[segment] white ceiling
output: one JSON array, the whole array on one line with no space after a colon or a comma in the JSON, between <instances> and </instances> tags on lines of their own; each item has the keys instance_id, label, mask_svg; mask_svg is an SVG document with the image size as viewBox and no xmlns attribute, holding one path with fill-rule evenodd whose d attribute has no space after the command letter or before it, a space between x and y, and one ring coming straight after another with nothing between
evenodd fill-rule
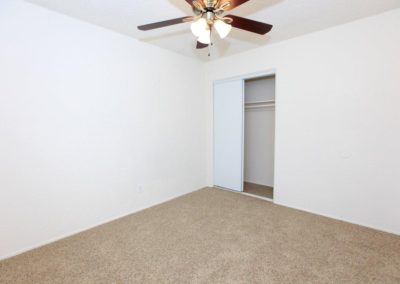
<instances>
[{"instance_id":1,"label":"white ceiling","mask_svg":"<svg viewBox=\"0 0 400 284\"><path fill-rule=\"evenodd\" d=\"M275 29L267 36L262 36L234 29L227 39L217 41L212 51L212 59L241 52L270 43L279 41L338 25L400 7L400 0L251 0L230 12L237 15L272 24ZM193 14L185 0L25 0L27 1L100 26L131 36L141 41L150 43L182 54L203 60L207 60L207 50L195 50L195 37L191 33L188 23L145 32L137 30L136 26Z\"/></svg>"}]
</instances>

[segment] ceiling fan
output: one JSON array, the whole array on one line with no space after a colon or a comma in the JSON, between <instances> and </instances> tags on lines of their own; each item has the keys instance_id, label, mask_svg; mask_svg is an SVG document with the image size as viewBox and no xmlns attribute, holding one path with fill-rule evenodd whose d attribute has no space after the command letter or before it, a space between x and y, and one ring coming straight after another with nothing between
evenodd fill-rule
<instances>
[{"instance_id":1,"label":"ceiling fan","mask_svg":"<svg viewBox=\"0 0 400 284\"><path fill-rule=\"evenodd\" d=\"M232 27L259 34L264 35L270 31L273 26L268 24L240 17L232 15L222 15L227 11L229 11L251 0L185 0L192 8L195 14L194 16L178 18L150 24L138 26L138 30L146 31L160 28L172 25L189 22L193 22L191 25L191 32L198 38L196 48L201 49L212 45L212 31L215 30L222 39L229 35Z\"/></svg>"}]
</instances>

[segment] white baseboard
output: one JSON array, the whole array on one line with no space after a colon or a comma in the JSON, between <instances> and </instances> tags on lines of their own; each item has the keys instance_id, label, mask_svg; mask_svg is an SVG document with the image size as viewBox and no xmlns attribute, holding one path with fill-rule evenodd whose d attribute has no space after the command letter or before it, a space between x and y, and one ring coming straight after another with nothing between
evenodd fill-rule
<instances>
[{"instance_id":1,"label":"white baseboard","mask_svg":"<svg viewBox=\"0 0 400 284\"><path fill-rule=\"evenodd\" d=\"M200 190L201 189L196 189L185 193L174 196L162 201L152 204L148 206L142 207L135 210L118 215L105 220L75 231L68 233L62 235L39 243L16 251L10 254L5 254L7 255L0 256L0 261L22 254L27 252L61 240L97 227L111 222L125 217L130 215L150 208L172 200L183 196L190 193Z\"/></svg>"},{"instance_id":2,"label":"white baseboard","mask_svg":"<svg viewBox=\"0 0 400 284\"><path fill-rule=\"evenodd\" d=\"M305 212L324 217L336 220L355 225L371 229L378 231L395 235L400 236L399 232L396 232L392 231L382 228L378 227L374 227L367 224L358 223L353 221L349 221L349 220L326 214L323 214L319 212L315 212L315 211L297 207L291 206L283 203L277 202L275 202L275 204L281 206Z\"/></svg>"},{"instance_id":3,"label":"white baseboard","mask_svg":"<svg viewBox=\"0 0 400 284\"><path fill-rule=\"evenodd\" d=\"M240 192L220 187L215 187L214 185L214 188L219 188L217 189L225 190L231 192L249 196L268 201L273 203L277 205L289 208L294 209L305 212L324 217L336 220L355 225L360 226L371 229L399 236L400 234L397 232L391 231L383 228L370 226L371 225L359 223L336 217L331 215L323 214L319 212L314 211L288 205L283 203L277 202L272 199L267 198L243 192Z\"/></svg>"}]
</instances>

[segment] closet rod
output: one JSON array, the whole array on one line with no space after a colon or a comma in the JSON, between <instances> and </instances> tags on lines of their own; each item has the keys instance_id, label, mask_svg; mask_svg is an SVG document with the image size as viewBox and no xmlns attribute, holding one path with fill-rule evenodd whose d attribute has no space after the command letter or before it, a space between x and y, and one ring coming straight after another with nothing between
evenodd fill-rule
<instances>
[{"instance_id":1,"label":"closet rod","mask_svg":"<svg viewBox=\"0 0 400 284\"><path fill-rule=\"evenodd\" d=\"M275 105L259 105L257 106L245 106L245 109L253 109L268 108L275 108Z\"/></svg>"},{"instance_id":2,"label":"closet rod","mask_svg":"<svg viewBox=\"0 0 400 284\"><path fill-rule=\"evenodd\" d=\"M267 100L265 101L259 101L249 102L245 102L246 105L258 105L271 104L275 104L275 100Z\"/></svg>"},{"instance_id":3,"label":"closet rod","mask_svg":"<svg viewBox=\"0 0 400 284\"><path fill-rule=\"evenodd\" d=\"M268 100L270 101L265 101L253 102L245 103L245 108L247 109L262 108L275 107L275 101L273 100Z\"/></svg>"}]
</instances>

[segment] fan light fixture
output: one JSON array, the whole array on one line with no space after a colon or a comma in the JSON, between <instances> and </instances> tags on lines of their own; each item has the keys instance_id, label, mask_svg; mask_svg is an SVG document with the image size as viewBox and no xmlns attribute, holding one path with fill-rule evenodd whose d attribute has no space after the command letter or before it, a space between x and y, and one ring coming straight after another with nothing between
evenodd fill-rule
<instances>
[{"instance_id":1,"label":"fan light fixture","mask_svg":"<svg viewBox=\"0 0 400 284\"><path fill-rule=\"evenodd\" d=\"M201 18L191 24L191 30L194 36L198 37L198 41L204 44L210 44L211 42L211 27L214 27L221 39L223 39L227 37L230 32L232 28L232 26L231 25L226 23L222 20L218 19L214 21L210 21L210 25L205 18Z\"/></svg>"},{"instance_id":2,"label":"fan light fixture","mask_svg":"<svg viewBox=\"0 0 400 284\"><path fill-rule=\"evenodd\" d=\"M202 18L199 19L191 24L191 30L193 34L197 37L201 37L204 33L209 33L210 29L206 19Z\"/></svg>"},{"instance_id":3,"label":"fan light fixture","mask_svg":"<svg viewBox=\"0 0 400 284\"><path fill-rule=\"evenodd\" d=\"M230 24L228 24L223 21L218 19L214 22L214 26L221 39L223 39L227 37L230 32L232 28L232 25Z\"/></svg>"},{"instance_id":4,"label":"fan light fixture","mask_svg":"<svg viewBox=\"0 0 400 284\"><path fill-rule=\"evenodd\" d=\"M211 42L210 27L206 19L202 18L199 19L191 24L191 30L193 34L197 37L198 37L198 41L204 44L210 44Z\"/></svg>"},{"instance_id":5,"label":"fan light fixture","mask_svg":"<svg viewBox=\"0 0 400 284\"><path fill-rule=\"evenodd\" d=\"M261 35L264 35L271 31L272 25L237 16L231 14L225 15L225 13L250 1L251 0L185 0L191 7L194 13L194 16L189 16L166 20L145 25L138 26L138 30L147 31L178 24L192 22L191 27L191 31L198 40L196 44L197 49L209 48L209 57L213 39L212 34L213 28L222 40L227 37L233 27L239 29L254 33Z\"/></svg>"},{"instance_id":6,"label":"fan light fixture","mask_svg":"<svg viewBox=\"0 0 400 284\"><path fill-rule=\"evenodd\" d=\"M207 44L211 44L211 35L210 30L209 30L205 32L200 36L199 35L198 40L200 43Z\"/></svg>"}]
</instances>

